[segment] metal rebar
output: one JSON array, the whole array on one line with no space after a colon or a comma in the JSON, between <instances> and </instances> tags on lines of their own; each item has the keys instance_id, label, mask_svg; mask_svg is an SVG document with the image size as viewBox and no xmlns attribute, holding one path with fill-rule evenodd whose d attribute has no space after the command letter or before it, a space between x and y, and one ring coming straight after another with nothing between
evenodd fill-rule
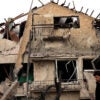
<instances>
[{"instance_id":1,"label":"metal rebar","mask_svg":"<svg viewBox=\"0 0 100 100\"><path fill-rule=\"evenodd\" d=\"M91 17L94 12L94 10L93 10L90 15Z\"/></svg>"},{"instance_id":2,"label":"metal rebar","mask_svg":"<svg viewBox=\"0 0 100 100\"><path fill-rule=\"evenodd\" d=\"M82 12L83 8L82 6L80 12Z\"/></svg>"},{"instance_id":3,"label":"metal rebar","mask_svg":"<svg viewBox=\"0 0 100 100\"><path fill-rule=\"evenodd\" d=\"M89 9L87 9L85 13L86 15Z\"/></svg>"},{"instance_id":4,"label":"metal rebar","mask_svg":"<svg viewBox=\"0 0 100 100\"><path fill-rule=\"evenodd\" d=\"M44 5L44 4L41 0L37 0L42 4L43 7Z\"/></svg>"},{"instance_id":5,"label":"metal rebar","mask_svg":"<svg viewBox=\"0 0 100 100\"><path fill-rule=\"evenodd\" d=\"M100 13L99 13L96 18L97 19L100 15Z\"/></svg>"}]
</instances>

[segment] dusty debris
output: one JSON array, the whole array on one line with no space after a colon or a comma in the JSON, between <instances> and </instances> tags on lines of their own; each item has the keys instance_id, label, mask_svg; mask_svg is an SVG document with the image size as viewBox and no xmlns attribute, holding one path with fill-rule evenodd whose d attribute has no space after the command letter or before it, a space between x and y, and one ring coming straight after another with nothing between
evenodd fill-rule
<instances>
[{"instance_id":1,"label":"dusty debris","mask_svg":"<svg viewBox=\"0 0 100 100\"><path fill-rule=\"evenodd\" d=\"M89 95L91 95L94 99L95 97L95 93L96 83L95 79L93 75L93 73L88 72L84 72L85 77L86 77L88 88Z\"/></svg>"},{"instance_id":2,"label":"dusty debris","mask_svg":"<svg viewBox=\"0 0 100 100\"><path fill-rule=\"evenodd\" d=\"M5 51L9 50L13 48L18 44L10 40L6 39L0 39L0 51Z\"/></svg>"},{"instance_id":3,"label":"dusty debris","mask_svg":"<svg viewBox=\"0 0 100 100\"><path fill-rule=\"evenodd\" d=\"M6 90L10 87L11 83L11 81L7 78L6 77L5 81L1 82L0 87L0 93L4 94Z\"/></svg>"},{"instance_id":4,"label":"dusty debris","mask_svg":"<svg viewBox=\"0 0 100 100\"><path fill-rule=\"evenodd\" d=\"M5 50L0 53L3 55L11 55L18 54L20 46L21 45L17 44L12 48L7 50Z\"/></svg>"}]
</instances>

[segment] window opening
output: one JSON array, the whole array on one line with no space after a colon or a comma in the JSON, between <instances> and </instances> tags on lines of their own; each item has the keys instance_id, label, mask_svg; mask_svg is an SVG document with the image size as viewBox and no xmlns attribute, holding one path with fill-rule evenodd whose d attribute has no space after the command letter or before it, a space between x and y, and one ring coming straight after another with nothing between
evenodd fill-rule
<instances>
[{"instance_id":1,"label":"window opening","mask_svg":"<svg viewBox=\"0 0 100 100\"><path fill-rule=\"evenodd\" d=\"M96 30L96 34L97 36L100 35L100 19L96 19L93 24L93 26L94 26Z\"/></svg>"},{"instance_id":2,"label":"window opening","mask_svg":"<svg viewBox=\"0 0 100 100\"><path fill-rule=\"evenodd\" d=\"M25 27L26 21L21 22L21 24L15 24L15 23L11 21L12 22L10 22L6 25L5 23L5 27L0 30L0 33L4 36L2 38L8 39L16 42L19 42L19 40L23 35L23 34ZM11 20L12 20L12 18L8 19ZM1 25L2 27L2 24Z\"/></svg>"},{"instance_id":3,"label":"window opening","mask_svg":"<svg viewBox=\"0 0 100 100\"><path fill-rule=\"evenodd\" d=\"M20 84L23 83L27 82L27 67L27 63L23 63L23 66L21 70L19 71L18 76L18 80ZM33 64L30 64L29 74L29 78L28 79L29 79L29 83L31 83L33 80Z\"/></svg>"},{"instance_id":4,"label":"window opening","mask_svg":"<svg viewBox=\"0 0 100 100\"><path fill-rule=\"evenodd\" d=\"M83 59L83 70L91 70L100 69L100 56L96 57L98 58L92 59Z\"/></svg>"},{"instance_id":5,"label":"window opening","mask_svg":"<svg viewBox=\"0 0 100 100\"><path fill-rule=\"evenodd\" d=\"M85 85L85 87L88 91L89 89L89 82L91 82L91 80L94 80L93 71L94 73L94 68L92 64L92 60L94 59L83 59L83 81ZM90 80L90 78L91 78L91 79Z\"/></svg>"},{"instance_id":6,"label":"window opening","mask_svg":"<svg viewBox=\"0 0 100 100\"><path fill-rule=\"evenodd\" d=\"M57 71L58 75L58 79L62 81L60 82L65 82L76 81L77 79L77 75L76 62L75 60L70 60L72 61L66 60L68 61L57 61L57 68L58 66Z\"/></svg>"},{"instance_id":7,"label":"window opening","mask_svg":"<svg viewBox=\"0 0 100 100\"><path fill-rule=\"evenodd\" d=\"M25 29L26 21L23 21L20 25L19 37L20 39L23 35L24 29Z\"/></svg>"},{"instance_id":8,"label":"window opening","mask_svg":"<svg viewBox=\"0 0 100 100\"><path fill-rule=\"evenodd\" d=\"M0 64L0 82L7 80L5 79L10 79L8 80L12 81L14 76L13 77L13 73L14 65L16 64Z\"/></svg>"},{"instance_id":9,"label":"window opening","mask_svg":"<svg viewBox=\"0 0 100 100\"><path fill-rule=\"evenodd\" d=\"M54 17L54 27L55 29L62 28L73 28L71 27L76 28L80 28L79 17L77 16L65 16L63 17Z\"/></svg>"},{"instance_id":10,"label":"window opening","mask_svg":"<svg viewBox=\"0 0 100 100\"><path fill-rule=\"evenodd\" d=\"M94 68L95 69L99 70L98 69L100 70L100 56L98 56L91 61Z\"/></svg>"},{"instance_id":11,"label":"window opening","mask_svg":"<svg viewBox=\"0 0 100 100\"><path fill-rule=\"evenodd\" d=\"M91 59L83 59L83 70L94 70L94 69L91 62L93 60Z\"/></svg>"}]
</instances>

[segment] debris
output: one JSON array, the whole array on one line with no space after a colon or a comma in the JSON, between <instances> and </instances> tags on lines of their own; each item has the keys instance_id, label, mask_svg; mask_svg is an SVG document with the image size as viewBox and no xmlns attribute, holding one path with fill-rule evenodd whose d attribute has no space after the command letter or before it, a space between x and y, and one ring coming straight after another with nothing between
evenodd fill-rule
<instances>
[{"instance_id":1,"label":"debris","mask_svg":"<svg viewBox=\"0 0 100 100\"><path fill-rule=\"evenodd\" d=\"M49 96L51 100L53 98L52 91L56 98L57 100L61 99L65 100L68 99L73 100L71 99L77 100L81 98L82 99L80 96L80 91L81 93L85 91L88 93L82 95L87 98L84 99L90 99L91 97L90 95L94 96L94 83L92 84L90 83L94 80L92 74L93 73L87 73L90 71L85 72L85 67L91 68L92 65L90 65L91 61L91 55L93 60L99 53L99 49L97 53L94 49L93 49L91 45L96 45L97 37L95 33L96 28L92 28L93 25L91 24L94 19L90 16L87 15L88 9L86 11L86 15L81 13L76 13L75 8L74 1L73 4L73 10L69 9L68 8L70 4L70 2L67 7L67 8L64 6L66 2L66 0L64 2L64 3L58 6L59 0L55 4L53 0L48 4L46 6L39 0L43 7L30 9L29 13L25 14L19 14L21 15L14 17L16 18L8 18L8 20L5 19L6 23L1 23L1 29L0 33L7 33L5 39L1 39L4 41L3 44L0 44L0 54L4 56L6 56L10 59L9 55L13 55L14 58L16 53L17 57L17 59L15 62L15 66L13 66L13 70L9 68L11 73L7 73L6 69L5 68L5 73L10 80L6 79L3 84L7 90L2 91L2 82L0 85L1 86L0 90L1 100L5 100L9 97L16 96L18 96L16 91L15 90L16 94L12 91L19 85L21 85L21 88L25 91L19 91L24 93L21 93L28 99L30 95L28 95L28 93L32 94L33 98L38 97L35 99L48 99ZM20 25L19 35L11 28L15 28L15 24L14 21L19 18L28 14L28 18L27 21L22 22ZM19 79L21 79L20 74L22 67L27 68L27 74L25 73L21 75L24 76L25 82L20 83ZM30 73L29 69L31 65L32 62L32 69L30 70L34 71L31 76L35 75L34 76L34 82L32 79L31 84L31 89L29 83L30 82L28 76ZM98 28L99 24L98 25L99 21L95 22L95 27ZM87 58L90 60L87 60L86 65L84 63L84 59ZM84 74L86 80L82 78ZM4 25L6 26L3 30L2 27ZM92 10L91 15L94 14ZM97 65L93 66L97 68ZM12 80L10 78L10 76L12 76ZM82 6L81 10L81 12L83 8ZM99 48L100 44L98 44ZM27 79L26 81L26 77L27 75ZM13 82L11 81L13 80L15 81ZM47 97L46 95L48 93L48 95ZM96 58L95 63L97 60ZM26 66L23 65L26 64ZM31 5L32 7L32 2ZM95 21L97 20L96 18ZM8 68L8 63L7 66ZM93 70L95 69L90 69ZM90 79L91 76L91 81ZM82 92L81 90L82 87Z\"/></svg>"}]
</instances>

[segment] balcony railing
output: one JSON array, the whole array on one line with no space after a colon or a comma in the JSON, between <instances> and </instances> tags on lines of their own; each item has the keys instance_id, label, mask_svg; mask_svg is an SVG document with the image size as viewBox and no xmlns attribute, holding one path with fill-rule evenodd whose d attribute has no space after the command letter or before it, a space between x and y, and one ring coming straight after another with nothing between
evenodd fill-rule
<instances>
[{"instance_id":1,"label":"balcony railing","mask_svg":"<svg viewBox=\"0 0 100 100\"><path fill-rule=\"evenodd\" d=\"M36 91L41 91L46 89L50 86L51 86L53 87L49 90L53 91L57 91L56 90L55 82L52 80L48 80L50 81L34 81L31 85L31 90ZM79 91L81 87L80 86L80 85L78 81L71 81L69 82L61 82L61 87L63 91Z\"/></svg>"}]
</instances>

